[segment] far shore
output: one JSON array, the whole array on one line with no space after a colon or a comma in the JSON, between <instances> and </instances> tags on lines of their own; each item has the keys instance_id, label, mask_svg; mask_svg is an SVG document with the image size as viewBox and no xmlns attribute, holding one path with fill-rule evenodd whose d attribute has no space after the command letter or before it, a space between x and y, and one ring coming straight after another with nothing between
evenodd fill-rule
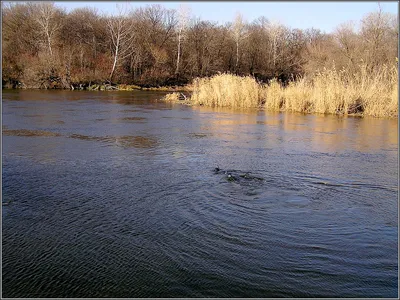
<instances>
[{"instance_id":1,"label":"far shore","mask_svg":"<svg viewBox=\"0 0 400 300\"><path fill-rule=\"evenodd\" d=\"M267 83L261 83L251 76L240 76L227 73L215 75L211 77L195 78L190 84L184 85L158 86L144 86L104 82L100 84L84 83L71 85L69 90L102 91L155 91L168 93L160 100L172 103L200 106L262 109L273 111L342 115L382 117L387 118L398 118L398 71L396 66L379 69L369 76L362 74L358 76L345 71L326 70L312 77L304 77L284 85L276 80L272 80ZM29 89L22 85L18 85L13 88L22 89ZM60 86L55 86L46 89L57 89L61 90Z\"/></svg>"},{"instance_id":2,"label":"far shore","mask_svg":"<svg viewBox=\"0 0 400 300\"><path fill-rule=\"evenodd\" d=\"M7 89L38 90L56 90L87 91L134 91L132 90L148 91L176 92L192 91L191 85L181 86L145 86L122 84L79 84L71 85L70 88L64 88L56 86L51 88L35 87L26 87L22 84L17 84L13 86L11 85L3 85L1 89Z\"/></svg>"}]
</instances>

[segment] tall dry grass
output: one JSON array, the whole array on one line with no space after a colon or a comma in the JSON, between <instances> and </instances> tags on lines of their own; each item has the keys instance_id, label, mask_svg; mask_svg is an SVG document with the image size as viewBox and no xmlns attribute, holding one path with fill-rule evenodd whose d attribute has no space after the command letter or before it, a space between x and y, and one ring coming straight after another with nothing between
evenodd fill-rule
<instances>
[{"instance_id":1,"label":"tall dry grass","mask_svg":"<svg viewBox=\"0 0 400 300\"><path fill-rule=\"evenodd\" d=\"M289 111L322 113L327 114L359 114L380 117L393 117L398 116L398 70L397 66L383 66L377 70L373 71L368 71L366 66L361 66L360 71L355 74L351 74L345 70L338 71L334 69L329 70L325 70L317 74L312 78L303 78L295 82L291 82L288 87L284 88L275 82L266 87L265 86L267 97L265 108L276 108L279 101L280 105L279 109Z\"/></svg>"},{"instance_id":2,"label":"tall dry grass","mask_svg":"<svg viewBox=\"0 0 400 300\"><path fill-rule=\"evenodd\" d=\"M192 86L193 92L189 102L195 105L202 105L216 107L236 107L240 108L263 107L268 110L291 111L298 112L332 114L355 114L382 117L398 117L398 64L394 66L383 66L378 69L371 71L364 65L360 66L359 72L353 74L345 70L325 69L311 78L305 77L291 83L283 88L275 79L266 85L261 85L252 77L242 77L229 74L222 74L207 78L196 79Z\"/></svg>"},{"instance_id":3,"label":"tall dry grass","mask_svg":"<svg viewBox=\"0 0 400 300\"><path fill-rule=\"evenodd\" d=\"M210 78L198 78L193 81L193 92L191 98L193 104L217 107L258 107L262 104L263 92L256 80L250 76L242 77L229 74L219 74L221 75L216 75Z\"/></svg>"}]
</instances>

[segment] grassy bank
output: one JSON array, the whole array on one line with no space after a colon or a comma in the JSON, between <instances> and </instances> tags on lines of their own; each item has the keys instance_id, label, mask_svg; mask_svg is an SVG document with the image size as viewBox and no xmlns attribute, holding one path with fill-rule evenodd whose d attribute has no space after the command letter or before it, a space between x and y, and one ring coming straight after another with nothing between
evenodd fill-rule
<instances>
[{"instance_id":1,"label":"grassy bank","mask_svg":"<svg viewBox=\"0 0 400 300\"><path fill-rule=\"evenodd\" d=\"M201 105L217 107L245 107L264 108L270 110L289 111L311 113L338 114L348 115L349 114L366 115L380 117L398 117L398 72L397 65L389 67L384 66L374 71L368 71L365 67L361 67L358 73L352 74L344 70L338 71L334 69L322 71L311 78L306 77L290 83L287 87L282 87L278 82L273 81L266 85L259 84L253 77L241 77L228 74L222 74L209 78L196 79L192 85L193 92L189 102L194 105ZM167 96L169 101L178 100L177 94Z\"/></svg>"}]
</instances>

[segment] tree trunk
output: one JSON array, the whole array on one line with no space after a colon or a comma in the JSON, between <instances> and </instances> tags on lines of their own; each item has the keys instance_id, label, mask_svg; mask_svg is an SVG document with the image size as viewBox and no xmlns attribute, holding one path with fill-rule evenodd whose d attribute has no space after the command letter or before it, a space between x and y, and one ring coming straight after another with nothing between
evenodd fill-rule
<instances>
[{"instance_id":1,"label":"tree trunk","mask_svg":"<svg viewBox=\"0 0 400 300\"><path fill-rule=\"evenodd\" d=\"M93 50L94 56L93 71L93 77L96 78L96 73L97 57L96 44L96 40L94 36L93 37Z\"/></svg>"},{"instance_id":2,"label":"tree trunk","mask_svg":"<svg viewBox=\"0 0 400 300\"><path fill-rule=\"evenodd\" d=\"M114 74L118 59L119 47L119 38L118 36L117 43L115 51L114 60L112 68L110 75L109 81L112 82L112 79Z\"/></svg>"},{"instance_id":3,"label":"tree trunk","mask_svg":"<svg viewBox=\"0 0 400 300\"><path fill-rule=\"evenodd\" d=\"M179 32L178 41L178 45L177 58L177 62L175 74L178 74L179 72L180 55L181 47L181 35Z\"/></svg>"},{"instance_id":4,"label":"tree trunk","mask_svg":"<svg viewBox=\"0 0 400 300\"><path fill-rule=\"evenodd\" d=\"M112 68L110 75L109 80L111 83L114 74L117 62L117 55L115 55L114 58L114 60Z\"/></svg>"},{"instance_id":5,"label":"tree trunk","mask_svg":"<svg viewBox=\"0 0 400 300\"><path fill-rule=\"evenodd\" d=\"M52 51L51 42L51 38L49 34L48 30L46 27L46 32L48 43L49 52L52 57Z\"/></svg>"},{"instance_id":6,"label":"tree trunk","mask_svg":"<svg viewBox=\"0 0 400 300\"><path fill-rule=\"evenodd\" d=\"M237 74L238 71L239 55L239 41L237 41L236 44L236 61L235 70Z\"/></svg>"}]
</instances>

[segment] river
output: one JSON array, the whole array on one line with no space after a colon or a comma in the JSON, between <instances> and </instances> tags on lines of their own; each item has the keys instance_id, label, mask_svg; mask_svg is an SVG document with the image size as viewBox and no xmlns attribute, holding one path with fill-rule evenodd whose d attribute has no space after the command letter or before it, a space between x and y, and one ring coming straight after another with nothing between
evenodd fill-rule
<instances>
[{"instance_id":1,"label":"river","mask_svg":"<svg viewBox=\"0 0 400 300\"><path fill-rule=\"evenodd\" d=\"M157 101L164 94L155 92L103 92L3 90L2 111L2 297L112 297L377 297L396 298L398 290L398 133L397 120L300 114L183 106Z\"/></svg>"}]
</instances>

